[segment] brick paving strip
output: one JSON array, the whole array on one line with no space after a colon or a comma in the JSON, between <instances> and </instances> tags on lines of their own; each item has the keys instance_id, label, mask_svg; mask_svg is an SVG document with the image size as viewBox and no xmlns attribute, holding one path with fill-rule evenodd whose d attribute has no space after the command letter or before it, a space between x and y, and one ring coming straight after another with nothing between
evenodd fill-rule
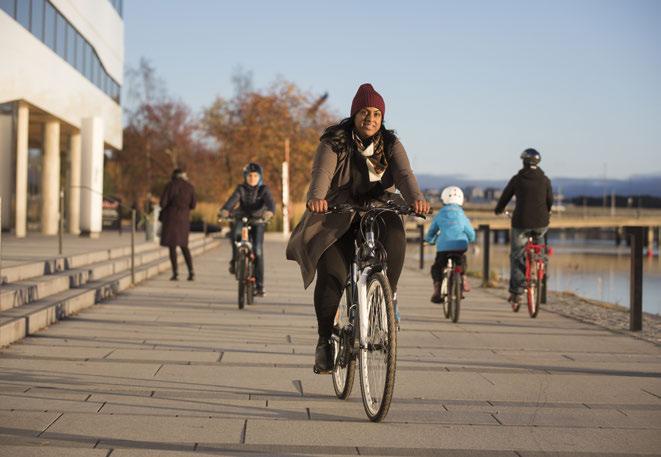
<instances>
[{"instance_id":1,"label":"brick paving strip","mask_svg":"<svg viewBox=\"0 0 661 457\"><path fill-rule=\"evenodd\" d=\"M475 288L463 303L459 324L452 324L442 317L440 307L429 303L430 283L426 273L405 268L398 293L403 319L399 338L397 380L393 404L385 423L373 424L365 419L358 381L348 401L334 399L330 376L314 376L311 367L316 338L312 290L304 291L295 264L284 261L284 242L272 236L266 243L268 296L242 311L236 307L236 284L226 271L228 250L225 245L196 258L197 282L170 282L166 273L0 351L0 456L117 456L254 455L507 456L585 456L658 455L661 448L661 350L655 344L555 313L556 295L535 320L524 312L512 313L499 290Z\"/></svg>"}]
</instances>

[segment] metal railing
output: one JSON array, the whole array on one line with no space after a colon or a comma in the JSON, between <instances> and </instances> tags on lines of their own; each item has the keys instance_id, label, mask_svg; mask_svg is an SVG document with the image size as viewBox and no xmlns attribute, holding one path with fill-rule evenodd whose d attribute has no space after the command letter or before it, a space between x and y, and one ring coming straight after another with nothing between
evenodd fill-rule
<instances>
[{"instance_id":1,"label":"metal railing","mask_svg":"<svg viewBox=\"0 0 661 457\"><path fill-rule=\"evenodd\" d=\"M630 307L629 311L630 317L630 331L642 331L643 273L643 250L645 243L645 231L646 227L640 226L625 226L625 233L629 235L631 252L630 255ZM488 287L490 274L490 235L491 231L489 225L480 225L478 229L483 235L483 256L482 287ZM545 275L542 285L541 303L545 304L547 301L547 275ZM547 235L545 235L545 244L547 244Z\"/></svg>"}]
</instances>

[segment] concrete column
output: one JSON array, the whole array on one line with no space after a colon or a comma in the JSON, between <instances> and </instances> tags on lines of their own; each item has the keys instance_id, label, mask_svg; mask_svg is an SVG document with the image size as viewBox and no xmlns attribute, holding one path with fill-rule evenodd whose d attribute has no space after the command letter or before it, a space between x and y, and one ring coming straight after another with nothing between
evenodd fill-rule
<instances>
[{"instance_id":1,"label":"concrete column","mask_svg":"<svg viewBox=\"0 0 661 457\"><path fill-rule=\"evenodd\" d=\"M56 235L58 232L59 200L60 182L60 123L55 119L50 119L45 122L41 185L41 233L47 235Z\"/></svg>"},{"instance_id":2,"label":"concrete column","mask_svg":"<svg viewBox=\"0 0 661 457\"><path fill-rule=\"evenodd\" d=\"M68 197L69 195L68 208L68 229L70 234L79 234L80 230L81 178L81 134L78 132L71 135L69 149L69 173L70 179Z\"/></svg>"},{"instance_id":3,"label":"concrete column","mask_svg":"<svg viewBox=\"0 0 661 457\"><path fill-rule=\"evenodd\" d=\"M14 155L14 137L13 104L9 106L5 106L6 110L0 107L0 196L2 199L2 207L0 215L2 220L1 229L6 230L10 230L11 226L11 204L13 195L14 183L13 157Z\"/></svg>"},{"instance_id":4,"label":"concrete column","mask_svg":"<svg viewBox=\"0 0 661 457\"><path fill-rule=\"evenodd\" d=\"M17 238L26 237L27 215L28 189L28 143L29 109L27 104L19 101L17 112L16 139L16 189L15 212L15 234Z\"/></svg>"},{"instance_id":5,"label":"concrete column","mask_svg":"<svg viewBox=\"0 0 661 457\"><path fill-rule=\"evenodd\" d=\"M92 237L98 237L102 229L102 194L103 190L104 132L103 119L96 117L83 119L81 133L81 209L80 228L82 234Z\"/></svg>"}]
</instances>

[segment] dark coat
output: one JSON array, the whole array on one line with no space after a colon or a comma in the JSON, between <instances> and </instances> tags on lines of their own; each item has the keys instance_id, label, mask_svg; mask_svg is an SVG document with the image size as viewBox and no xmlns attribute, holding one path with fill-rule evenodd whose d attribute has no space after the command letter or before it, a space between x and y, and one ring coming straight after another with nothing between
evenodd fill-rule
<instances>
[{"instance_id":1,"label":"dark coat","mask_svg":"<svg viewBox=\"0 0 661 457\"><path fill-rule=\"evenodd\" d=\"M233 211L238 202L238 211L243 215L251 217L262 217L265 211L269 211L275 214L275 203L269 188L265 185L250 186L244 183L237 186L232 194L222 208L224 210Z\"/></svg>"},{"instance_id":2,"label":"dark coat","mask_svg":"<svg viewBox=\"0 0 661 457\"><path fill-rule=\"evenodd\" d=\"M187 247L190 229L189 215L191 210L195 208L196 204L196 200L194 188L189 182L181 178L175 178L168 183L162 194L160 201L162 227L160 245L170 247L182 246Z\"/></svg>"},{"instance_id":3,"label":"dark coat","mask_svg":"<svg viewBox=\"0 0 661 457\"><path fill-rule=\"evenodd\" d=\"M516 196L516 205L512 217L512 227L522 229L529 229L547 227L549 223L549 215L553 202L553 194L550 180L540 168L523 168L514 176L510 180L504 189L495 209L496 214L502 213L512 197Z\"/></svg>"},{"instance_id":4,"label":"dark coat","mask_svg":"<svg viewBox=\"0 0 661 457\"><path fill-rule=\"evenodd\" d=\"M317 263L322 254L348 230L353 216L347 213L323 214L315 214L306 210L302 219L292 233L286 251L287 259L298 261L302 276L306 289L314 279ZM329 140L322 140L318 146L312 167L312 178L308 193L307 199L326 199L330 205L351 202L356 203L352 194L352 165L351 155L358 152L351 146L337 148ZM386 153L388 160L388 166L381 180L383 187L390 191L399 190L408 205L424 198L411 168L406 151L401 143L393 136L391 141L386 145Z\"/></svg>"}]
</instances>

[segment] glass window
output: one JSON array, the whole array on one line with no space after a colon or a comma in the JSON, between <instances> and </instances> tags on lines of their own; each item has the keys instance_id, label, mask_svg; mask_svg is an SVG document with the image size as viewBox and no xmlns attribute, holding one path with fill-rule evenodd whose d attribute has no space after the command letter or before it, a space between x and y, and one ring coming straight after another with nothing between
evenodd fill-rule
<instances>
[{"instance_id":1,"label":"glass window","mask_svg":"<svg viewBox=\"0 0 661 457\"><path fill-rule=\"evenodd\" d=\"M30 4L29 0L17 0L16 19L19 23L29 30L30 28Z\"/></svg>"},{"instance_id":2,"label":"glass window","mask_svg":"<svg viewBox=\"0 0 661 457\"><path fill-rule=\"evenodd\" d=\"M76 33L71 24L67 22L66 25L66 59L72 66L76 66L75 54L76 46Z\"/></svg>"},{"instance_id":3,"label":"glass window","mask_svg":"<svg viewBox=\"0 0 661 457\"><path fill-rule=\"evenodd\" d=\"M75 35L76 47L76 63L75 67L79 72L83 73L84 67L84 57L83 48L84 42L82 37L77 31Z\"/></svg>"},{"instance_id":4,"label":"glass window","mask_svg":"<svg viewBox=\"0 0 661 457\"><path fill-rule=\"evenodd\" d=\"M52 5L48 2L46 2L45 7L45 14L44 37L43 39L44 43L52 49L55 50L55 18L56 12Z\"/></svg>"},{"instance_id":5,"label":"glass window","mask_svg":"<svg viewBox=\"0 0 661 457\"><path fill-rule=\"evenodd\" d=\"M92 50L90 45L85 40L84 45L85 62L84 65L84 74L87 79L92 80L92 64L93 66L92 57Z\"/></svg>"},{"instance_id":6,"label":"glass window","mask_svg":"<svg viewBox=\"0 0 661 457\"><path fill-rule=\"evenodd\" d=\"M31 9L31 29L32 34L36 36L39 40L43 41L44 15L44 0L32 0Z\"/></svg>"},{"instance_id":7,"label":"glass window","mask_svg":"<svg viewBox=\"0 0 661 457\"><path fill-rule=\"evenodd\" d=\"M92 53L92 62L90 78L91 82L96 85L96 78L98 67L98 63L96 55L93 51Z\"/></svg>"},{"instance_id":8,"label":"glass window","mask_svg":"<svg viewBox=\"0 0 661 457\"><path fill-rule=\"evenodd\" d=\"M0 9L5 11L7 14L13 18L15 17L15 0L0 0Z\"/></svg>"},{"instance_id":9,"label":"glass window","mask_svg":"<svg viewBox=\"0 0 661 457\"><path fill-rule=\"evenodd\" d=\"M66 22L62 15L58 11L56 14L56 50L57 54L64 58L66 57L66 30L65 28Z\"/></svg>"}]
</instances>

